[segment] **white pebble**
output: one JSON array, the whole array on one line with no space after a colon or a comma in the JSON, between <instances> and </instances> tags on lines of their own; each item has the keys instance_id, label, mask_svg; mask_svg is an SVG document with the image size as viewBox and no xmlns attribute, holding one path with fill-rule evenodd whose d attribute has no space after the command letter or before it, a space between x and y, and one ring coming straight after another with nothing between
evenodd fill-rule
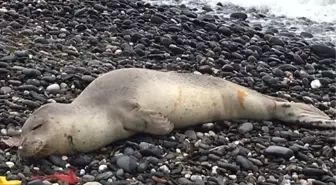
<instances>
[{"instance_id":1,"label":"white pebble","mask_svg":"<svg viewBox=\"0 0 336 185\"><path fill-rule=\"evenodd\" d=\"M104 165L100 165L98 169L101 173L102 172L106 170L107 169L108 169L107 165L103 164Z\"/></svg>"},{"instance_id":2,"label":"white pebble","mask_svg":"<svg viewBox=\"0 0 336 185\"><path fill-rule=\"evenodd\" d=\"M185 178L189 179L191 176L190 174L185 174Z\"/></svg>"},{"instance_id":3,"label":"white pebble","mask_svg":"<svg viewBox=\"0 0 336 185\"><path fill-rule=\"evenodd\" d=\"M86 183L82 185L103 185L101 183L97 182L86 182Z\"/></svg>"},{"instance_id":4,"label":"white pebble","mask_svg":"<svg viewBox=\"0 0 336 185\"><path fill-rule=\"evenodd\" d=\"M216 135L216 133L212 131L209 131L209 135L213 137L217 136Z\"/></svg>"},{"instance_id":5,"label":"white pebble","mask_svg":"<svg viewBox=\"0 0 336 185\"><path fill-rule=\"evenodd\" d=\"M62 156L62 158L61 156L62 160L66 161L67 159L68 161L68 157L66 156Z\"/></svg>"},{"instance_id":6,"label":"white pebble","mask_svg":"<svg viewBox=\"0 0 336 185\"><path fill-rule=\"evenodd\" d=\"M46 90L48 91L46 92L52 93L58 91L60 88L61 87L57 84L52 84L48 86Z\"/></svg>"},{"instance_id":7,"label":"white pebble","mask_svg":"<svg viewBox=\"0 0 336 185\"><path fill-rule=\"evenodd\" d=\"M65 166L67 168L69 168L71 166L68 162Z\"/></svg>"},{"instance_id":8,"label":"white pebble","mask_svg":"<svg viewBox=\"0 0 336 185\"><path fill-rule=\"evenodd\" d=\"M233 180L234 180L238 177L235 175L229 175L229 178Z\"/></svg>"},{"instance_id":9,"label":"white pebble","mask_svg":"<svg viewBox=\"0 0 336 185\"><path fill-rule=\"evenodd\" d=\"M181 151L178 147L176 150L176 153L181 153Z\"/></svg>"},{"instance_id":10,"label":"white pebble","mask_svg":"<svg viewBox=\"0 0 336 185\"><path fill-rule=\"evenodd\" d=\"M52 185L52 183L47 180L45 180L41 182L45 185Z\"/></svg>"},{"instance_id":11,"label":"white pebble","mask_svg":"<svg viewBox=\"0 0 336 185\"><path fill-rule=\"evenodd\" d=\"M26 90L23 92L25 96L27 96L31 93L30 92Z\"/></svg>"},{"instance_id":12,"label":"white pebble","mask_svg":"<svg viewBox=\"0 0 336 185\"><path fill-rule=\"evenodd\" d=\"M9 161L7 163L6 161L6 165L10 168L13 168L15 166L14 162Z\"/></svg>"},{"instance_id":13,"label":"white pebble","mask_svg":"<svg viewBox=\"0 0 336 185\"><path fill-rule=\"evenodd\" d=\"M200 180L202 180L202 177L199 175L191 175L190 179L193 181Z\"/></svg>"},{"instance_id":14,"label":"white pebble","mask_svg":"<svg viewBox=\"0 0 336 185\"><path fill-rule=\"evenodd\" d=\"M313 89L316 89L321 87L321 84L319 80L317 79L314 80L310 83L312 84L310 84Z\"/></svg>"},{"instance_id":15,"label":"white pebble","mask_svg":"<svg viewBox=\"0 0 336 185\"><path fill-rule=\"evenodd\" d=\"M157 171L154 169L155 168L151 169L150 173L155 173Z\"/></svg>"},{"instance_id":16,"label":"white pebble","mask_svg":"<svg viewBox=\"0 0 336 185\"><path fill-rule=\"evenodd\" d=\"M122 52L122 50L121 49L117 49L114 54L117 55L121 54Z\"/></svg>"},{"instance_id":17,"label":"white pebble","mask_svg":"<svg viewBox=\"0 0 336 185\"><path fill-rule=\"evenodd\" d=\"M293 172L292 177L295 181L296 180L298 179L298 174L295 172Z\"/></svg>"},{"instance_id":18,"label":"white pebble","mask_svg":"<svg viewBox=\"0 0 336 185\"><path fill-rule=\"evenodd\" d=\"M266 180L264 176L259 176L257 180L259 182L265 182L265 180Z\"/></svg>"},{"instance_id":19,"label":"white pebble","mask_svg":"<svg viewBox=\"0 0 336 185\"><path fill-rule=\"evenodd\" d=\"M211 172L212 175L216 175L217 174L217 170L218 166L213 166Z\"/></svg>"},{"instance_id":20,"label":"white pebble","mask_svg":"<svg viewBox=\"0 0 336 185\"><path fill-rule=\"evenodd\" d=\"M197 138L201 138L205 135L201 132L196 132L196 133Z\"/></svg>"},{"instance_id":21,"label":"white pebble","mask_svg":"<svg viewBox=\"0 0 336 185\"><path fill-rule=\"evenodd\" d=\"M86 173L84 169L81 169L79 174L82 176Z\"/></svg>"},{"instance_id":22,"label":"white pebble","mask_svg":"<svg viewBox=\"0 0 336 185\"><path fill-rule=\"evenodd\" d=\"M52 99L48 99L47 102L50 103L56 103L56 100Z\"/></svg>"},{"instance_id":23,"label":"white pebble","mask_svg":"<svg viewBox=\"0 0 336 185\"><path fill-rule=\"evenodd\" d=\"M212 123L206 123L202 124L203 129L204 128L206 128L210 129L214 127L214 124Z\"/></svg>"},{"instance_id":24,"label":"white pebble","mask_svg":"<svg viewBox=\"0 0 336 185\"><path fill-rule=\"evenodd\" d=\"M165 165L162 166L158 168L164 172L166 172L170 173L170 169Z\"/></svg>"},{"instance_id":25,"label":"white pebble","mask_svg":"<svg viewBox=\"0 0 336 185\"><path fill-rule=\"evenodd\" d=\"M291 161L295 159L295 156L292 156L289 160Z\"/></svg>"},{"instance_id":26,"label":"white pebble","mask_svg":"<svg viewBox=\"0 0 336 185\"><path fill-rule=\"evenodd\" d=\"M1 129L0 133L3 135L7 135L7 130L5 129Z\"/></svg>"},{"instance_id":27,"label":"white pebble","mask_svg":"<svg viewBox=\"0 0 336 185\"><path fill-rule=\"evenodd\" d=\"M195 142L194 146L197 147L199 147L201 142L203 141L199 140L196 142Z\"/></svg>"},{"instance_id":28,"label":"white pebble","mask_svg":"<svg viewBox=\"0 0 336 185\"><path fill-rule=\"evenodd\" d=\"M7 13L9 11L5 8L0 8L0 13Z\"/></svg>"},{"instance_id":29,"label":"white pebble","mask_svg":"<svg viewBox=\"0 0 336 185\"><path fill-rule=\"evenodd\" d=\"M67 84L63 82L60 84L60 88L63 89L67 88Z\"/></svg>"},{"instance_id":30,"label":"white pebble","mask_svg":"<svg viewBox=\"0 0 336 185\"><path fill-rule=\"evenodd\" d=\"M201 75L203 74L197 71L194 71L193 74L200 75Z\"/></svg>"}]
</instances>

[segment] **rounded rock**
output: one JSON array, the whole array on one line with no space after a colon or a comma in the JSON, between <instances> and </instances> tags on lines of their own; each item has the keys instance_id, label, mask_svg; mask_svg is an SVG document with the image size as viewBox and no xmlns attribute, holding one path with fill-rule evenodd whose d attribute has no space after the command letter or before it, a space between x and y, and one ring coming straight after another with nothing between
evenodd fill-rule
<instances>
[{"instance_id":1,"label":"rounded rock","mask_svg":"<svg viewBox=\"0 0 336 185\"><path fill-rule=\"evenodd\" d=\"M136 169L138 164L137 165L137 161L134 157L128 156L122 156L117 159L117 163L118 167L119 167L123 169L127 172L131 172L135 170Z\"/></svg>"}]
</instances>

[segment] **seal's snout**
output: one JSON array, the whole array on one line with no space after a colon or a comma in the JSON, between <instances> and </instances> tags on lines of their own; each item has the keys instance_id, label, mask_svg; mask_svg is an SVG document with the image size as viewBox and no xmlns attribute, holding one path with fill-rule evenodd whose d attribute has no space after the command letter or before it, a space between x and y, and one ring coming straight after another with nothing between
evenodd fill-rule
<instances>
[{"instance_id":1,"label":"seal's snout","mask_svg":"<svg viewBox=\"0 0 336 185\"><path fill-rule=\"evenodd\" d=\"M29 140L25 139L22 144L18 147L18 151L21 156L27 157L36 156L39 152L40 154L45 146L45 142L44 142L41 140L31 141L27 141Z\"/></svg>"}]
</instances>

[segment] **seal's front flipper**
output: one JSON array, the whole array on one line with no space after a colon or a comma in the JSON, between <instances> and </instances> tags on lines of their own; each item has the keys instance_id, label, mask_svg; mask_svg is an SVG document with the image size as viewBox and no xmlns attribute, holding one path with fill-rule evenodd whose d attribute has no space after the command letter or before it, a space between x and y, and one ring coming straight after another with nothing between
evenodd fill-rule
<instances>
[{"instance_id":1,"label":"seal's front flipper","mask_svg":"<svg viewBox=\"0 0 336 185\"><path fill-rule=\"evenodd\" d=\"M329 116L322 111L313 106L313 105L301 103L285 102L276 102L277 106L276 110L275 115L278 120L281 120L286 122L295 123L307 126L325 128L336 128L336 120L331 119Z\"/></svg>"},{"instance_id":2,"label":"seal's front flipper","mask_svg":"<svg viewBox=\"0 0 336 185\"><path fill-rule=\"evenodd\" d=\"M136 103L127 105L127 110L123 111L121 118L122 120L123 125L126 130L130 130L130 131L147 133L155 135L164 135L170 133L174 128L174 124L169 121L167 117L166 117L160 113L155 111L143 109Z\"/></svg>"}]
</instances>

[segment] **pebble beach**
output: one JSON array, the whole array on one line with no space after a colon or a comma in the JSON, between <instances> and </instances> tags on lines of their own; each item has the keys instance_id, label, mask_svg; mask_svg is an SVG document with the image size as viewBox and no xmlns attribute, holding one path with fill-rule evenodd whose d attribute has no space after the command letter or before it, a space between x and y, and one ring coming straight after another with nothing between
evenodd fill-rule
<instances>
[{"instance_id":1,"label":"pebble beach","mask_svg":"<svg viewBox=\"0 0 336 185\"><path fill-rule=\"evenodd\" d=\"M146 1L134 0L113 0L109 1L75 0L38 0L9 1L0 0L0 176L4 176L8 181L15 180L31 185L68 184L52 178L36 180L33 176L41 176L64 172L73 171L78 181L73 184L100 185L291 185L336 185L336 130L311 128L288 124L278 121L254 121L248 120L226 121L219 123L207 123L195 127L177 130L166 136L155 136L147 134L139 134L129 139L117 142L93 152L68 156L52 156L45 158L26 159L19 156L16 147L11 147L1 140L21 134L20 129L30 114L43 104L54 102L69 103L80 94L83 89L101 74L121 68L145 68L163 71L176 71L201 75L211 75L225 79L265 94L314 105L334 119L336 115L336 62L335 37L292 28L288 29L278 24L261 24L257 21L261 19L270 21L284 18L276 17L259 11L224 5L219 3L214 6L203 6L199 8L182 4L178 5L157 4ZM326 32L335 32L336 24L326 23L319 27ZM314 21L302 18L298 21L305 21L314 25ZM218 11L224 11L226 16L222 16Z\"/></svg>"}]
</instances>

